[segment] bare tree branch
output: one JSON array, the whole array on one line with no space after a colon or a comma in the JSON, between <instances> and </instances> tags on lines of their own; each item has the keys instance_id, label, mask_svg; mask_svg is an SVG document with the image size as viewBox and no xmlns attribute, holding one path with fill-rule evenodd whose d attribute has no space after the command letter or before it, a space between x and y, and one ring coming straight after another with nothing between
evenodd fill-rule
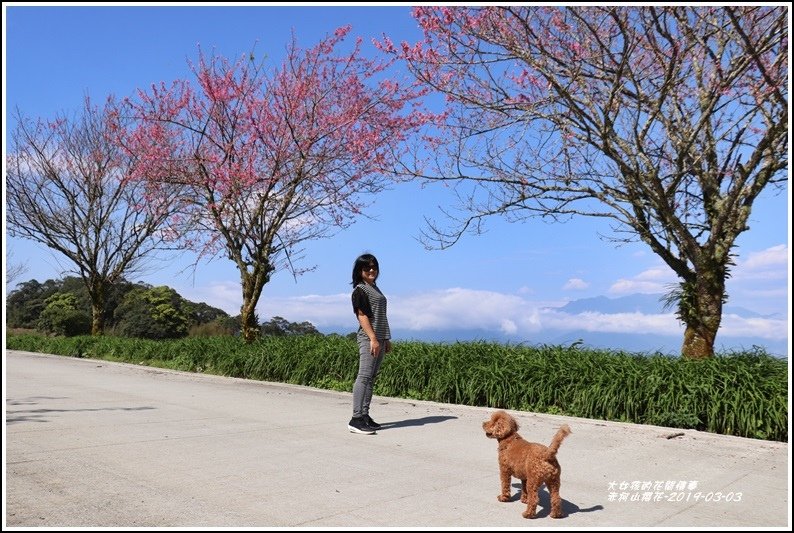
<instances>
[{"instance_id":1,"label":"bare tree branch","mask_svg":"<svg viewBox=\"0 0 794 533\"><path fill-rule=\"evenodd\" d=\"M144 187L127 180L131 162L112 141L108 119L109 108L99 109L86 99L82 114L72 119L61 117L49 122L29 120L17 110L16 119L17 125L12 134L7 162L7 224L10 235L41 243L65 257L85 284L92 300L93 323L92 332L97 335L103 331L105 294L110 286L144 267L148 258L156 251L173 247L167 235L162 229L163 222L175 213L174 196L164 193L147 201Z\"/></svg>"},{"instance_id":2,"label":"bare tree branch","mask_svg":"<svg viewBox=\"0 0 794 533\"><path fill-rule=\"evenodd\" d=\"M504 6L475 8L449 7L415 8L414 13L424 33L425 41L399 49L387 41L381 47L403 59L418 81L447 97L446 121L425 148L433 153L408 172L421 179L454 184L460 201L445 227L431 222L424 238L429 247L450 247L466 233L480 233L484 220L496 214L517 222L537 217L555 220L574 216L605 217L615 220L614 241L640 240L648 245L683 281L678 315L687 325L683 352L696 356L712 354L736 238L747 229L753 203L768 186L781 187L787 182L788 95L787 10L783 7L751 6L729 7L560 7Z\"/></svg>"}]
</instances>

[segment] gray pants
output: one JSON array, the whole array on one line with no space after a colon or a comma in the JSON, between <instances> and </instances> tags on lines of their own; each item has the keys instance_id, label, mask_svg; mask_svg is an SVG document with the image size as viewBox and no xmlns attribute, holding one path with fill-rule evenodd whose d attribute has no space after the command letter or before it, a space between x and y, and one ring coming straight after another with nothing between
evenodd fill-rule
<instances>
[{"instance_id":1,"label":"gray pants","mask_svg":"<svg viewBox=\"0 0 794 533\"><path fill-rule=\"evenodd\" d=\"M353 417L360 417L368 414L373 391L374 382L379 370L385 354L385 340L379 339L380 348L379 353L373 356L370 350L370 340L365 334L359 333L357 337L359 348L359 356L360 356L358 373L353 390Z\"/></svg>"}]
</instances>

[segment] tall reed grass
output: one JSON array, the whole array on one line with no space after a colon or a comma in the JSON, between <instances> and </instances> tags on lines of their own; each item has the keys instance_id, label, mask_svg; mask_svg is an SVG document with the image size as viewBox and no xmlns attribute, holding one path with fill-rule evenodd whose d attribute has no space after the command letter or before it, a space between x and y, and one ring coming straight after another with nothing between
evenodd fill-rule
<instances>
[{"instance_id":1,"label":"tall reed grass","mask_svg":"<svg viewBox=\"0 0 794 533\"><path fill-rule=\"evenodd\" d=\"M788 428L788 361L775 358L760 350L721 354L711 359L696 361L660 355L591 350L574 347L505 345L483 342L429 343L397 341L383 365L374 390L377 395L655 425L696 429L715 433L787 442ZM281 382L351 392L357 371L358 349L355 341L338 335L266 337L250 345L235 337L195 337L178 340L158 341L101 336L59 337L8 333L6 345L11 349L102 359L266 381Z\"/></svg>"}]
</instances>

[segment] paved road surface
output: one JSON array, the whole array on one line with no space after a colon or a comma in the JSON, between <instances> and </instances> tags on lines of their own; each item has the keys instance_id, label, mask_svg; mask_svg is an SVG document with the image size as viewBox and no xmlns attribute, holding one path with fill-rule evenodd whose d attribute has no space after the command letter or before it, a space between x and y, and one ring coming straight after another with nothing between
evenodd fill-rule
<instances>
[{"instance_id":1,"label":"paved road surface","mask_svg":"<svg viewBox=\"0 0 794 533\"><path fill-rule=\"evenodd\" d=\"M371 415L385 426L374 436L350 434L345 427L351 413L351 395L302 387L169 371L139 366L6 350L5 527L300 527L519 528L694 527L791 529L789 445L785 444L649 426L516 412L524 438L547 444L561 423L568 423L573 432L560 449L564 519L548 517L548 493L542 488L538 519L526 520L520 515L525 506L517 500L518 483L514 481L514 501L502 504L495 499L499 491L496 442L485 437L480 426L493 410L376 396Z\"/></svg>"}]
</instances>

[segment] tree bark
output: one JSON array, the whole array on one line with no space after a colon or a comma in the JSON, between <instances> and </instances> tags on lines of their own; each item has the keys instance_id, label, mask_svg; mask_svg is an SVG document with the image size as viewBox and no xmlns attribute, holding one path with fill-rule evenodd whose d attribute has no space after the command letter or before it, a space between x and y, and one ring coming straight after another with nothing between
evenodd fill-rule
<instances>
[{"instance_id":1,"label":"tree bark","mask_svg":"<svg viewBox=\"0 0 794 533\"><path fill-rule=\"evenodd\" d=\"M245 341L249 343L255 341L259 336L259 329L256 323L254 305L256 303L244 298L244 302L241 308L241 334Z\"/></svg>"},{"instance_id":2,"label":"tree bark","mask_svg":"<svg viewBox=\"0 0 794 533\"><path fill-rule=\"evenodd\" d=\"M259 325L256 318L255 309L260 297L264 286L269 280L270 276L274 269L271 264L265 261L261 261L253 266L253 270L249 272L248 268L241 267L241 276L243 303L241 307L241 333L246 342L252 342L258 338L260 334Z\"/></svg>"},{"instance_id":3,"label":"tree bark","mask_svg":"<svg viewBox=\"0 0 794 533\"><path fill-rule=\"evenodd\" d=\"M92 312L92 323L91 334L94 336L102 335L104 333L105 321L104 310L105 312L105 285L99 280L95 280L86 282L86 285L89 289L89 296L91 300Z\"/></svg>"},{"instance_id":4,"label":"tree bark","mask_svg":"<svg viewBox=\"0 0 794 533\"><path fill-rule=\"evenodd\" d=\"M679 304L680 315L686 326L681 352L682 357L690 359L705 359L713 356L715 341L721 322L723 302L725 297L725 275L719 273L718 269L713 268L697 272L695 281L690 285L684 285L692 289L685 289Z\"/></svg>"},{"instance_id":5,"label":"tree bark","mask_svg":"<svg viewBox=\"0 0 794 533\"><path fill-rule=\"evenodd\" d=\"M94 336L98 336L104 334L104 304L96 302L92 302L92 325L91 334Z\"/></svg>"}]
</instances>

